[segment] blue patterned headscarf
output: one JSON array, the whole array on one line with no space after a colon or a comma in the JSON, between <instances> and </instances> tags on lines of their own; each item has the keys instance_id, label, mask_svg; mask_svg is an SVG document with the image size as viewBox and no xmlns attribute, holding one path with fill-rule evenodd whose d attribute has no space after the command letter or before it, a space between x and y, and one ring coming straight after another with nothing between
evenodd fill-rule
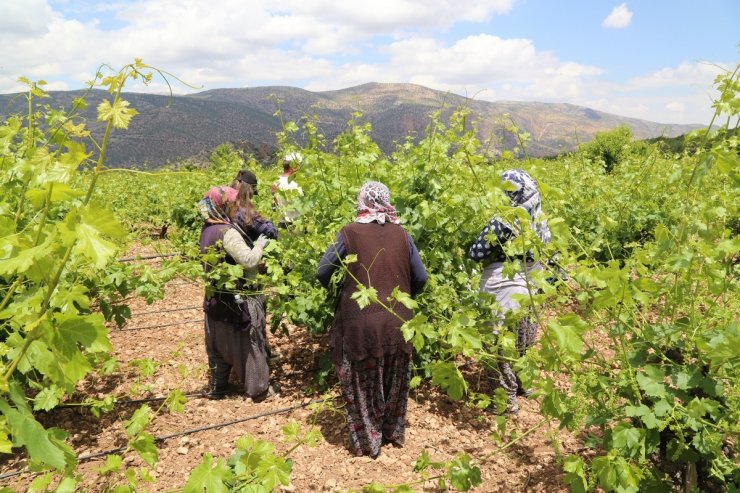
<instances>
[{"instance_id":1,"label":"blue patterned headscarf","mask_svg":"<svg viewBox=\"0 0 740 493\"><path fill-rule=\"evenodd\" d=\"M525 171L518 169L511 169L502 173L502 180L511 184L516 188L514 190L506 192L511 201L512 206L523 208L529 215L531 219L530 226L536 233L543 243L548 243L551 239L551 234L546 220L539 219L542 213L541 208L541 200L537 182ZM515 221L517 228L519 221Z\"/></svg>"}]
</instances>

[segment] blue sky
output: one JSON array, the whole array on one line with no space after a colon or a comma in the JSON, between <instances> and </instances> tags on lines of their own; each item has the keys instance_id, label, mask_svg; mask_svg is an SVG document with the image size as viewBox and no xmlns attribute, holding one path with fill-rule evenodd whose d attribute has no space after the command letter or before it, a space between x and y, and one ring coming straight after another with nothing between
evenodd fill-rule
<instances>
[{"instance_id":1,"label":"blue sky","mask_svg":"<svg viewBox=\"0 0 740 493\"><path fill-rule=\"evenodd\" d=\"M136 58L176 75L202 90L175 83L174 89L179 94L224 87L288 85L315 91L339 89L369 82L408 82L486 100L565 102L612 113L666 123L709 123L713 78L722 70L733 70L740 60L740 0L642 0L638 1L584 0L375 0L371 1L299 0L167 0L121 1L67 0L0 0L0 93L22 91L18 76L46 80L48 89L80 89L102 62L118 68ZM160 79L149 86L130 86L130 90L164 93L165 85Z\"/></svg>"}]
</instances>

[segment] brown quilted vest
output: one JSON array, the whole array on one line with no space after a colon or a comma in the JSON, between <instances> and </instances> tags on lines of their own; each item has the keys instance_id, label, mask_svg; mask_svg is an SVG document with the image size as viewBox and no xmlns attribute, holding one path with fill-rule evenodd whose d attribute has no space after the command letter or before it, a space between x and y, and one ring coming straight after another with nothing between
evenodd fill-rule
<instances>
[{"instance_id":1,"label":"brown quilted vest","mask_svg":"<svg viewBox=\"0 0 740 493\"><path fill-rule=\"evenodd\" d=\"M411 354L411 344L404 341L400 328L404 321L413 318L413 312L389 297L394 288L398 286L400 291L410 294L410 255L406 231L401 226L388 223L382 225L377 223L351 223L343 228L341 232L346 248L347 255L357 255L357 261L347 265L352 276L346 276L342 288L332 331L332 359L335 364L340 365L343 351L350 361L358 361L371 357L378 358L401 351ZM357 285L352 275L364 285L375 288L382 303L392 308L396 315L391 313L378 303L372 303L361 309L356 300L351 298Z\"/></svg>"}]
</instances>

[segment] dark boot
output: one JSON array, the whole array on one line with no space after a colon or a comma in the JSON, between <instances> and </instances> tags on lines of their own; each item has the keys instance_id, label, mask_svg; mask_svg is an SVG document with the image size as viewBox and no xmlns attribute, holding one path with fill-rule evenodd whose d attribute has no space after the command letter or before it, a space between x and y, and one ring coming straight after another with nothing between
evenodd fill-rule
<instances>
[{"instance_id":1,"label":"dark boot","mask_svg":"<svg viewBox=\"0 0 740 493\"><path fill-rule=\"evenodd\" d=\"M211 400L220 400L228 393L228 372L224 377L223 372L218 372L215 368L210 371L208 390L206 397Z\"/></svg>"}]
</instances>

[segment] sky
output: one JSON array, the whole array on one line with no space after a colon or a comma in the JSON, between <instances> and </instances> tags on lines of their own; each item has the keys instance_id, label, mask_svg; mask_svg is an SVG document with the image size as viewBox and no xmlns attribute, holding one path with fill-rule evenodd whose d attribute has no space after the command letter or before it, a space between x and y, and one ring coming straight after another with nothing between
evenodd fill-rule
<instances>
[{"instance_id":1,"label":"sky","mask_svg":"<svg viewBox=\"0 0 740 493\"><path fill-rule=\"evenodd\" d=\"M710 123L714 79L721 71L734 70L740 60L740 0L636 0L624 2L609 0L195 0L0 0L0 94L24 91L18 77L47 81L46 90L82 89L103 63L117 70L137 58L188 83L168 79L176 95L212 89L283 85L318 91L341 89L369 82L411 83L487 101L530 101L571 103L610 113L664 123ZM160 77L147 86L127 85L129 91L163 93L168 87Z\"/></svg>"}]
</instances>

